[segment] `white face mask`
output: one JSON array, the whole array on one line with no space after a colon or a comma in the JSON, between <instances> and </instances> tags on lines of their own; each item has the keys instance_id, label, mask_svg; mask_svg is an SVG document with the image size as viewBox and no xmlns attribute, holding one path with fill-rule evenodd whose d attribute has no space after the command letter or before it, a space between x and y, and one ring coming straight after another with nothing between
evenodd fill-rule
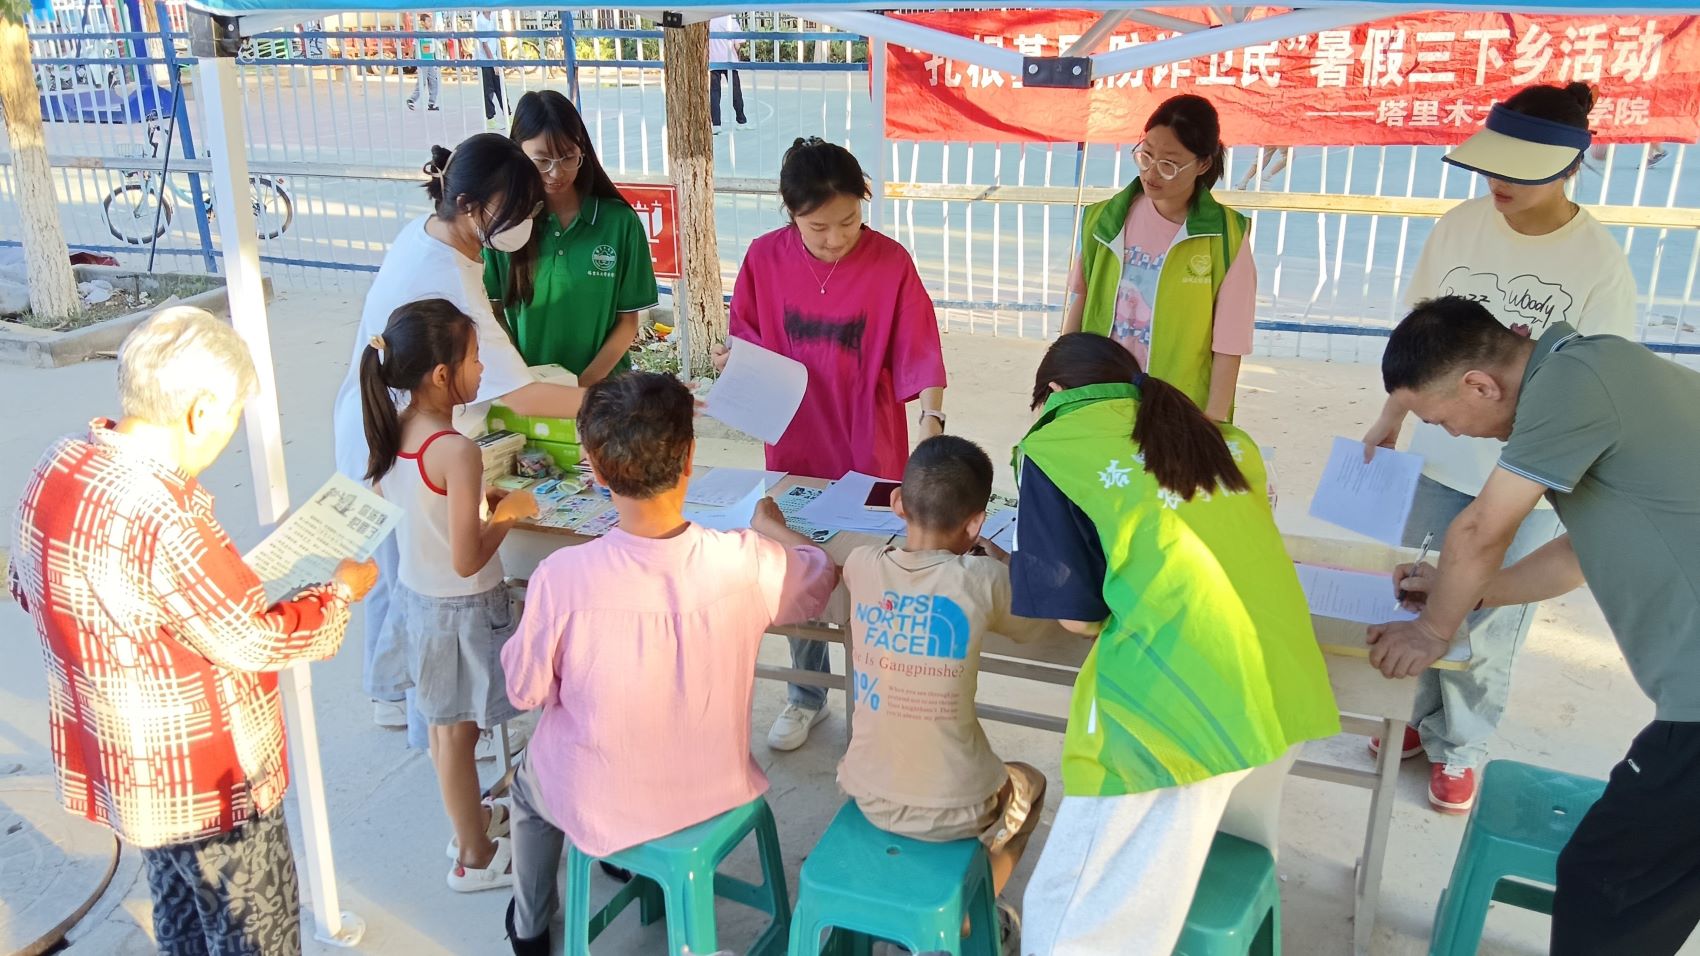
<instances>
[{"instance_id":1,"label":"white face mask","mask_svg":"<svg viewBox=\"0 0 1700 956\"><path fill-rule=\"evenodd\" d=\"M534 220L528 219L501 231L487 236L481 227L479 233L481 242L492 249L506 253L514 253L524 248L532 235Z\"/></svg>"}]
</instances>

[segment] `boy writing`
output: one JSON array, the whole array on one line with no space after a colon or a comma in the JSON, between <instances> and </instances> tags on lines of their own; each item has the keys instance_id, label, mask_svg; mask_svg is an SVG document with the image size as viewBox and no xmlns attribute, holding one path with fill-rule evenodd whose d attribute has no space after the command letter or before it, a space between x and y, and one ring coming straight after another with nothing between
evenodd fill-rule
<instances>
[{"instance_id":1,"label":"boy writing","mask_svg":"<svg viewBox=\"0 0 1700 956\"><path fill-rule=\"evenodd\" d=\"M1004 561L975 552L992 486L993 466L982 448L963 438L943 434L922 442L909 458L891 507L907 526L905 545L857 548L845 563L844 574L853 609L851 646L858 687L870 687L855 707L851 743L838 771L838 782L872 824L895 834L936 842L978 837L989 850L996 889L1001 893L1039 819L1046 778L1030 765L1002 762L993 752L974 710L982 639L989 630L1023 642L1043 635L1048 624L1012 616L1010 577ZM1000 902L1003 919L1013 924L1013 913Z\"/></svg>"},{"instance_id":2,"label":"boy writing","mask_svg":"<svg viewBox=\"0 0 1700 956\"><path fill-rule=\"evenodd\" d=\"M562 549L541 563L530 580L525 611L517 632L501 652L510 700L523 711L541 707L543 714L513 783L511 821L515 900L509 912L509 933L516 956L551 953L546 930L557 906L556 879L565 839L591 857L601 857L702 822L764 793L768 782L749 754L754 671L760 638L772 625L804 621L820 613L837 581L837 571L825 553L786 527L776 504L763 500L750 530L722 534L691 524L681 514L694 448L692 394L670 375L633 373L604 380L587 391L576 424L597 480L610 490L620 525L594 542Z\"/></svg>"}]
</instances>

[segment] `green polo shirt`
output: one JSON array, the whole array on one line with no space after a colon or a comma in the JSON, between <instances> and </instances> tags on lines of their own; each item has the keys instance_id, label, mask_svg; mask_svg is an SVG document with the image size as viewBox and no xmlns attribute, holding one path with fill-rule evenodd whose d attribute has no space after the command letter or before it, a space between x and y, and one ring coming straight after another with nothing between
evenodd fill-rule
<instances>
[{"instance_id":1,"label":"green polo shirt","mask_svg":"<svg viewBox=\"0 0 1700 956\"><path fill-rule=\"evenodd\" d=\"M521 353L528 365L559 364L578 375L592 362L614 328L619 313L645 310L656 306L658 297L646 230L635 212L623 202L589 196L572 222L564 227L552 212L537 221L540 232L539 259L531 300L505 312ZM509 275L509 254L486 249L485 287L492 300L502 301ZM629 369L629 355L616 364L615 372Z\"/></svg>"},{"instance_id":2,"label":"green polo shirt","mask_svg":"<svg viewBox=\"0 0 1700 956\"><path fill-rule=\"evenodd\" d=\"M1523 375L1512 431L1498 466L1549 487L1548 497L1567 529L1582 570L1638 684L1653 701L1660 721L1700 722L1700 373L1659 357L1639 344L1611 335L1583 336L1566 323L1554 323L1538 342Z\"/></svg>"}]
</instances>

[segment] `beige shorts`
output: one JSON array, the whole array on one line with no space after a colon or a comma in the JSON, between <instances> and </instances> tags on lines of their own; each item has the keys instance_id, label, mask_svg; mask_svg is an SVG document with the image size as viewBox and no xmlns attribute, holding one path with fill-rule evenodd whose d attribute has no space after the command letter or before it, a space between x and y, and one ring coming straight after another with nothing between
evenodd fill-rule
<instances>
[{"instance_id":1,"label":"beige shorts","mask_svg":"<svg viewBox=\"0 0 1700 956\"><path fill-rule=\"evenodd\" d=\"M999 791L978 804L951 808L918 807L874 797L856 798L857 805L869 822L885 831L910 838L932 842L945 842L976 837L992 851L1000 849L1024 829L1047 788L1045 777L1033 767L1020 763L1005 763L1008 779Z\"/></svg>"}]
</instances>

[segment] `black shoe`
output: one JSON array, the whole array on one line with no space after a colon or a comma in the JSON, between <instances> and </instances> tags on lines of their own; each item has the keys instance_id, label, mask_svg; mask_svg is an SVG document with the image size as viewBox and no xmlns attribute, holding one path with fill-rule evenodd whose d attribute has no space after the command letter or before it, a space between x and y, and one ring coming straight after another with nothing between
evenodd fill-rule
<instances>
[{"instance_id":1,"label":"black shoe","mask_svg":"<svg viewBox=\"0 0 1700 956\"><path fill-rule=\"evenodd\" d=\"M523 938L516 933L514 924L515 912L515 902L510 899L505 918L505 922L508 938L515 956L552 956L547 932L537 937Z\"/></svg>"},{"instance_id":2,"label":"black shoe","mask_svg":"<svg viewBox=\"0 0 1700 956\"><path fill-rule=\"evenodd\" d=\"M440 107L436 105L430 105L427 107L428 111L435 112L440 111Z\"/></svg>"},{"instance_id":3,"label":"black shoe","mask_svg":"<svg viewBox=\"0 0 1700 956\"><path fill-rule=\"evenodd\" d=\"M618 867L612 865L604 861L599 861L599 867L604 874L621 883L630 883L635 876L631 871Z\"/></svg>"}]
</instances>

